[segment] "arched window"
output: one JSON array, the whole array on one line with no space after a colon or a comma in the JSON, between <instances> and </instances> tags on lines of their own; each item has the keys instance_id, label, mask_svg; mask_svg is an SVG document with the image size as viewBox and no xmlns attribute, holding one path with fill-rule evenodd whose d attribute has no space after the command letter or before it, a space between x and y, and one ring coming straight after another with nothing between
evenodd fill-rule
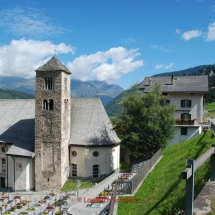
<instances>
[{"instance_id":1,"label":"arched window","mask_svg":"<svg viewBox=\"0 0 215 215\"><path fill-rule=\"evenodd\" d=\"M53 99L50 99L49 102L49 108L50 106L49 110L53 110Z\"/></svg>"},{"instance_id":2,"label":"arched window","mask_svg":"<svg viewBox=\"0 0 215 215\"><path fill-rule=\"evenodd\" d=\"M72 164L72 176L77 176L77 164Z\"/></svg>"},{"instance_id":3,"label":"arched window","mask_svg":"<svg viewBox=\"0 0 215 215\"><path fill-rule=\"evenodd\" d=\"M47 100L43 100L43 110L48 110L48 101Z\"/></svg>"},{"instance_id":4,"label":"arched window","mask_svg":"<svg viewBox=\"0 0 215 215\"><path fill-rule=\"evenodd\" d=\"M53 88L53 78L51 77L46 77L45 80L45 90L52 90Z\"/></svg>"},{"instance_id":5,"label":"arched window","mask_svg":"<svg viewBox=\"0 0 215 215\"><path fill-rule=\"evenodd\" d=\"M43 110L53 110L53 99L48 100L50 101L44 100L43 101Z\"/></svg>"},{"instance_id":6,"label":"arched window","mask_svg":"<svg viewBox=\"0 0 215 215\"><path fill-rule=\"evenodd\" d=\"M99 165L93 165L93 178L98 178L99 176Z\"/></svg>"}]
</instances>

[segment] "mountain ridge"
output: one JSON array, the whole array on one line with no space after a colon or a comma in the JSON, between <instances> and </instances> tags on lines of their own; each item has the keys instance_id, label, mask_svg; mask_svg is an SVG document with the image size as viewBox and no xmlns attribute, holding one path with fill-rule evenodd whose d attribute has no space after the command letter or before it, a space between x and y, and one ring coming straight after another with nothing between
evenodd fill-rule
<instances>
[{"instance_id":1,"label":"mountain ridge","mask_svg":"<svg viewBox=\"0 0 215 215\"><path fill-rule=\"evenodd\" d=\"M107 82L103 81L99 81L93 80L89 81L71 80L71 89L70 87L72 97L99 97L101 100L104 106L108 103L115 97L119 94L124 91L124 89L117 85L113 84L108 84ZM0 76L0 88L7 89L24 92L31 95L35 95L35 78L28 79L18 76Z\"/></svg>"}]
</instances>

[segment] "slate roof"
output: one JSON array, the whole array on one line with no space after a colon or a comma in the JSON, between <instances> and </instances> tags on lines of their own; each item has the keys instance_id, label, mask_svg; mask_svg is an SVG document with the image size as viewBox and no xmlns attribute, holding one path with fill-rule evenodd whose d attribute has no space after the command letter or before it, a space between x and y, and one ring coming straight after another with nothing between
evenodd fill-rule
<instances>
[{"instance_id":1,"label":"slate roof","mask_svg":"<svg viewBox=\"0 0 215 215\"><path fill-rule=\"evenodd\" d=\"M69 74L71 74L71 73L68 68L63 65L54 55L49 61L42 66L36 69L35 71L44 71L42 72L49 71L63 71Z\"/></svg>"},{"instance_id":2,"label":"slate roof","mask_svg":"<svg viewBox=\"0 0 215 215\"><path fill-rule=\"evenodd\" d=\"M207 75L204 75L200 76L175 76L174 79L174 83L175 84L171 85L171 76L156 77L145 77L140 86L140 89L144 90L142 91L144 92L148 92L151 90L152 90L156 83L160 83L161 84L162 92L188 92L193 93L197 92L206 93L208 92L208 77ZM151 86L149 86L149 79L151 78Z\"/></svg>"},{"instance_id":3,"label":"slate roof","mask_svg":"<svg viewBox=\"0 0 215 215\"><path fill-rule=\"evenodd\" d=\"M102 145L102 146L115 144L120 143L120 140L113 129L109 118L99 98L72 98L71 101L71 137L70 144L79 145L87 145L89 146Z\"/></svg>"},{"instance_id":4,"label":"slate roof","mask_svg":"<svg viewBox=\"0 0 215 215\"><path fill-rule=\"evenodd\" d=\"M35 134L34 133L35 103L35 99L1 99L0 102L0 142L2 141L8 143L14 143L10 148L7 153L9 155L16 155L21 156L34 157L34 139Z\"/></svg>"},{"instance_id":5,"label":"slate roof","mask_svg":"<svg viewBox=\"0 0 215 215\"><path fill-rule=\"evenodd\" d=\"M14 155L19 156L34 157L35 127L35 99L0 99L0 142L10 143L13 144L8 150L7 155ZM71 138L69 144L82 145L110 145L115 144L120 142L120 141L116 134L112 129L112 126L104 108L99 98L71 98Z\"/></svg>"}]
</instances>

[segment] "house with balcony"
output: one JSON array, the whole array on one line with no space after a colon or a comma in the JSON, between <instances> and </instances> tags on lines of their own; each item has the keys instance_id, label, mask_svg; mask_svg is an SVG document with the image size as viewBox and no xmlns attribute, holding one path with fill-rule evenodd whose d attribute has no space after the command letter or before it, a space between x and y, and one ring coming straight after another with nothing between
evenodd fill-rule
<instances>
[{"instance_id":1,"label":"house with balcony","mask_svg":"<svg viewBox=\"0 0 215 215\"><path fill-rule=\"evenodd\" d=\"M174 115L176 120L175 126L175 134L173 139L168 143L171 145L187 140L198 135L202 132L203 115L203 111L204 99L208 91L208 75L203 75L201 76L179 76L173 77L175 76L151 77L145 77L140 86L140 90L144 93L146 93L153 89L156 83L161 84L162 93L167 96L167 103L173 104L176 107Z\"/></svg>"}]
</instances>

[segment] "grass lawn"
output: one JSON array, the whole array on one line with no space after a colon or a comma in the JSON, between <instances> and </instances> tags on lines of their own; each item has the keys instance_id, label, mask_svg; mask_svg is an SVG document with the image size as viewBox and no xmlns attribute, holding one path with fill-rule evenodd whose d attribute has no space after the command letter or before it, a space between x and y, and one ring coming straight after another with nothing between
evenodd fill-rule
<instances>
[{"instance_id":1,"label":"grass lawn","mask_svg":"<svg viewBox=\"0 0 215 215\"><path fill-rule=\"evenodd\" d=\"M77 187L77 181L75 180L67 180L63 186L61 190L62 192L69 191L72 189L72 190L76 190L77 189L76 185ZM84 181L80 182L81 184L80 189L84 189L89 188L95 185L95 183L99 183L101 181Z\"/></svg>"},{"instance_id":2,"label":"grass lawn","mask_svg":"<svg viewBox=\"0 0 215 215\"><path fill-rule=\"evenodd\" d=\"M215 119L215 111L211 111L206 114L206 118L210 118Z\"/></svg>"},{"instance_id":3,"label":"grass lawn","mask_svg":"<svg viewBox=\"0 0 215 215\"><path fill-rule=\"evenodd\" d=\"M204 105L204 109L210 112L211 111L215 111L215 102L209 104L205 106Z\"/></svg>"},{"instance_id":4,"label":"grass lawn","mask_svg":"<svg viewBox=\"0 0 215 215\"><path fill-rule=\"evenodd\" d=\"M118 206L118 210L117 215L166 215L183 214L185 199L185 181L182 177L182 172L186 166L186 159L195 159L199 158L202 154L208 150L214 142L214 140L212 137L212 131L207 131L194 138L187 141L182 142L178 144L167 148L163 153L163 157L160 162L156 165L154 169L147 177L138 191L135 196L139 201L132 203L126 203L120 202ZM195 176L195 190L194 194L195 198L210 177L209 168L209 158L208 161L196 171Z\"/></svg>"}]
</instances>

